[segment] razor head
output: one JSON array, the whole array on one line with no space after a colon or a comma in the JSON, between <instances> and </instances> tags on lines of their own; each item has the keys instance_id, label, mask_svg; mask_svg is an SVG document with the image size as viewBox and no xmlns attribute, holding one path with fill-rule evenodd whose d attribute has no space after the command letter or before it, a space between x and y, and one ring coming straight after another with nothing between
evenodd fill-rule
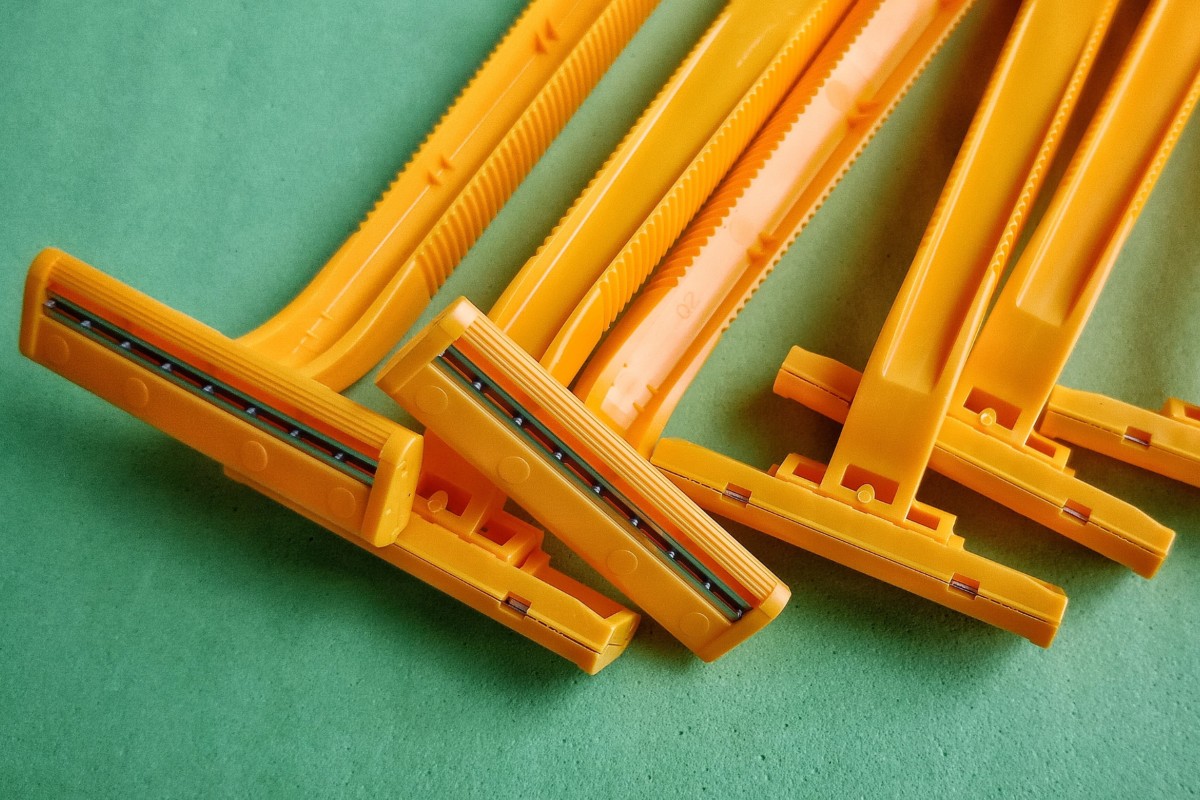
<instances>
[{"instance_id":1,"label":"razor head","mask_svg":"<svg viewBox=\"0 0 1200 800\"><path fill-rule=\"evenodd\" d=\"M393 542L409 520L420 465L422 437L350 401L313 380L300 377L220 333L140 293L63 252L51 249L40 254L31 265L26 284L20 341L21 353L222 464L228 474L332 529L347 531L376 548Z\"/></svg>"},{"instance_id":2,"label":"razor head","mask_svg":"<svg viewBox=\"0 0 1200 800\"><path fill-rule=\"evenodd\" d=\"M589 674L595 674L621 655L630 642L641 618L634 612L551 567L549 555L541 548L542 531L501 511L492 515L477 532L464 535L449 518L450 510L429 511L428 505L419 497L414 515L393 546L373 551L380 557L571 662Z\"/></svg>"},{"instance_id":3,"label":"razor head","mask_svg":"<svg viewBox=\"0 0 1200 800\"><path fill-rule=\"evenodd\" d=\"M973 419L952 414L945 416L928 464L932 469L1044 526L1148 578L1153 577L1168 557L1175 533L1134 506L1076 477L1067 464L1069 450L1034 432L1022 446L1014 446L1009 438L994 433L1006 434L1004 414L996 412L997 402L979 408ZM857 370L794 346L776 377L775 392L844 423L862 377ZM1151 434L1140 430L1130 436L1138 441L1126 442L1126 450L1148 449L1137 443ZM1151 427L1146 413L1142 427Z\"/></svg>"},{"instance_id":4,"label":"razor head","mask_svg":"<svg viewBox=\"0 0 1200 800\"><path fill-rule=\"evenodd\" d=\"M1017 634L1041 646L1048 648L1060 626L1068 597L1055 586L965 550L963 539L953 533L954 517L924 504L915 503L905 524L864 512L866 504L854 505L820 491L825 466L793 454L768 473L681 440L662 439L654 451L653 462L704 509L746 525L982 621Z\"/></svg>"},{"instance_id":5,"label":"razor head","mask_svg":"<svg viewBox=\"0 0 1200 800\"><path fill-rule=\"evenodd\" d=\"M1052 392L1039 426L1040 432L1046 436L1068 442L1193 486L1200 487L1200 407L1176 398L1169 398L1160 412L1151 411L1096 393L1056 386Z\"/></svg>"},{"instance_id":6,"label":"razor head","mask_svg":"<svg viewBox=\"0 0 1200 800\"><path fill-rule=\"evenodd\" d=\"M380 387L496 484L633 601L703 659L713 661L777 617L791 594L786 586L588 410L470 302L460 299L403 349L379 374Z\"/></svg>"}]
</instances>

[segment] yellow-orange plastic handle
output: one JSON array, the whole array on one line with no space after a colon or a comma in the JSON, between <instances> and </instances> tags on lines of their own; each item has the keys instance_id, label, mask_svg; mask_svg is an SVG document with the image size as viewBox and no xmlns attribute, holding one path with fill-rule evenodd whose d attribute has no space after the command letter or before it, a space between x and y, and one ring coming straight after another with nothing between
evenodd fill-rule
<instances>
[{"instance_id":1,"label":"yellow-orange plastic handle","mask_svg":"<svg viewBox=\"0 0 1200 800\"><path fill-rule=\"evenodd\" d=\"M642 452L649 454L675 406L726 328L774 267L884 121L972 3L934 0L874 0L857 4L716 191L589 362L574 390L598 416Z\"/></svg>"},{"instance_id":2,"label":"yellow-orange plastic handle","mask_svg":"<svg viewBox=\"0 0 1200 800\"><path fill-rule=\"evenodd\" d=\"M561 383L570 381L609 325L806 66L850 5L849 0L731 0L533 258L525 265L492 309L491 317L521 346L540 360ZM590 323L577 334L573 317L582 304L602 303L598 326Z\"/></svg>"},{"instance_id":3,"label":"yellow-orange plastic handle","mask_svg":"<svg viewBox=\"0 0 1200 800\"><path fill-rule=\"evenodd\" d=\"M973 349L954 397L953 414L961 419L983 423L990 433L1018 447L1026 442L1124 244L1200 95L1200 4L1190 0L1156 0L1148 8L1119 72L1043 219L1004 288Z\"/></svg>"},{"instance_id":4,"label":"yellow-orange plastic handle","mask_svg":"<svg viewBox=\"0 0 1200 800\"><path fill-rule=\"evenodd\" d=\"M655 6L658 0L535 0L512 28L355 232L302 293L275 317L243 338L247 345L338 390L356 381L381 359L410 326L445 279Z\"/></svg>"},{"instance_id":5,"label":"yellow-orange plastic handle","mask_svg":"<svg viewBox=\"0 0 1200 800\"><path fill-rule=\"evenodd\" d=\"M915 258L870 357L821 487L827 492L872 506L872 511L900 521L906 517L923 476L971 345L1048 165L1116 5L1115 0L1063 3L1052 0L1035 0L1024 5L984 103L974 121Z\"/></svg>"}]
</instances>

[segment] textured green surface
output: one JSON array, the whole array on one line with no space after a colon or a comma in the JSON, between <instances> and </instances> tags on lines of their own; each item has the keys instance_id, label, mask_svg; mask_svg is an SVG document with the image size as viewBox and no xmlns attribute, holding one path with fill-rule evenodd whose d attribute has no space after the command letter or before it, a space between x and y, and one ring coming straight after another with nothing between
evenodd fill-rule
<instances>
[{"instance_id":1,"label":"textured green surface","mask_svg":"<svg viewBox=\"0 0 1200 800\"><path fill-rule=\"evenodd\" d=\"M49 0L9 4L0 27L0 277L7 346L0 350L0 520L0 793L14 797L259 795L524 796L1066 796L1195 795L1199 789L1200 492L1080 452L1080 475L1137 503L1180 534L1160 577L1149 583L934 475L921 497L956 513L970 547L1064 586L1072 597L1063 633L1049 652L752 532L734 531L794 588L793 604L763 634L714 665L702 665L649 620L628 654L595 679L221 475L215 465L17 355L15 344L22 274L39 247L56 244L157 298L229 333L245 331L292 295L354 225L517 12L521 0L247 3L222 0L185 6L152 0L89 4ZM717 350L668 429L764 466L790 449L825 458L837 428L769 393L771 376L792 342L862 366L920 235L1015 3L983 0ZM1200 124L1190 125L1065 375L1065 382L1156 407L1167 393L1200 400L1200 235ZM457 273L436 306L463 292L487 305L528 256L719 6L719 0L668 0ZM394 414L375 387L361 385L352 396ZM556 554L560 566L593 580L569 553Z\"/></svg>"}]
</instances>

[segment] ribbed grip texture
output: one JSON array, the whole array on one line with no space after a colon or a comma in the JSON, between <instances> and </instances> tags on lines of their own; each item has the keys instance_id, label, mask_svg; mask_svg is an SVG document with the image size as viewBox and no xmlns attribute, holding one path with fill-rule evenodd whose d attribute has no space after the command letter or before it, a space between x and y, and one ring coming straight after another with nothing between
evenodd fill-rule
<instances>
[{"instance_id":1,"label":"ribbed grip texture","mask_svg":"<svg viewBox=\"0 0 1200 800\"><path fill-rule=\"evenodd\" d=\"M713 320L719 327L717 335L726 331L859 157L958 24L970 4L966 2L953 11L944 26L932 25L933 36L915 46L911 52L919 55L905 72L896 72L871 99L871 108L862 115L866 118L854 121L846 138L832 154L824 171L787 211L778 227L760 234L757 251L752 256L755 268L740 280L730 297L734 303L724 302ZM878 11L878 6L869 17L863 19L845 47L821 57L809 70L799 88L788 97L715 192L664 261L642 293L642 298L651 298L669 291L691 268L755 182L772 177L762 175L768 163L799 122Z\"/></svg>"},{"instance_id":2,"label":"ribbed grip texture","mask_svg":"<svg viewBox=\"0 0 1200 800\"><path fill-rule=\"evenodd\" d=\"M425 279L428 293L435 293L552 142L657 4L657 0L615 0L583 38L423 242L415 255L415 260Z\"/></svg>"},{"instance_id":3,"label":"ribbed grip texture","mask_svg":"<svg viewBox=\"0 0 1200 800\"><path fill-rule=\"evenodd\" d=\"M508 297L528 297L548 270L553 268L554 260L547 255L562 235L567 225L575 220L583 204L589 201L601 180L616 168L615 163L630 146L630 139L646 126L658 107L667 101L670 90L679 83L691 64L700 57L716 23L716 21L692 49L640 115L634 125L627 131L596 173L591 177L583 190L579 193L508 287L492 311L491 316L507 327L515 322L521 311L508 311Z\"/></svg>"},{"instance_id":4,"label":"ribbed grip texture","mask_svg":"<svg viewBox=\"0 0 1200 800\"><path fill-rule=\"evenodd\" d=\"M817 7L781 50L770 66L725 121L618 256L604 271L579 307L599 302L601 316L585 318L574 335L593 343L599 340L744 150L809 63L844 10L840 3L826 2Z\"/></svg>"},{"instance_id":5,"label":"ribbed grip texture","mask_svg":"<svg viewBox=\"0 0 1200 800\"><path fill-rule=\"evenodd\" d=\"M989 271L999 274L1008 262L1032 206L1045 180L1046 175L1079 99L1080 94L1105 38L1112 17L1116 10L1117 0L1108 3L1097 19L1097 23L1090 34L1033 164L989 265ZM1006 47L1014 46L1011 41Z\"/></svg>"},{"instance_id":6,"label":"ribbed grip texture","mask_svg":"<svg viewBox=\"0 0 1200 800\"><path fill-rule=\"evenodd\" d=\"M361 231L376 214L387 197L396 185L418 162L429 159L431 155L432 144L444 138L446 128L453 125L466 96L470 94L482 76L494 69L500 53L506 49L513 47L513 40L520 35L528 22L531 14L535 13L535 4L530 3L521 13L462 89L413 153L410 158L376 200L372 207L359 223L357 230Z\"/></svg>"},{"instance_id":7,"label":"ribbed grip texture","mask_svg":"<svg viewBox=\"0 0 1200 800\"><path fill-rule=\"evenodd\" d=\"M1126 213L1127 218L1135 218L1139 216L1191 116L1200 97L1200 75L1198 75L1189 88L1171 125L1164 135L1160 144Z\"/></svg>"},{"instance_id":8,"label":"ribbed grip texture","mask_svg":"<svg viewBox=\"0 0 1200 800\"><path fill-rule=\"evenodd\" d=\"M851 42L835 54L819 58L806 73L799 91L794 91L786 98L725 177L672 249L643 291L643 297L652 297L673 287L682 278L716 233L736 210L739 202L760 176L765 167L825 85L839 63L843 61L870 18L861 21Z\"/></svg>"}]
</instances>

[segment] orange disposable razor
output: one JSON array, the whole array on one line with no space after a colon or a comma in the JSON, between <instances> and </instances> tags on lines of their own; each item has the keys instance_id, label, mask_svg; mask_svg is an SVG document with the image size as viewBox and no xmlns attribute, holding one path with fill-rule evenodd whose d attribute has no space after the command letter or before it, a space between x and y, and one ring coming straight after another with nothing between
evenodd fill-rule
<instances>
[{"instance_id":1,"label":"orange disposable razor","mask_svg":"<svg viewBox=\"0 0 1200 800\"><path fill-rule=\"evenodd\" d=\"M1160 0L1151 5L1119 77L1054 202L1000 296L979 337L955 397L954 416L1036 458L1042 453L1033 428L1053 395L1054 384L1082 330L1119 255L1200 96L1200 5L1188 0ZM1200 447L1195 408L1177 401L1168 404L1164 415L1129 414L1122 405L1063 390L1058 392L1050 430L1061 430L1066 419L1120 433L1121 453L1135 454L1151 469L1172 467L1182 479L1200 486ZM1117 554L1132 550L1131 557L1112 556L1150 574L1170 546L1170 537L1147 540L1132 537L1109 546ZM1091 515L1087 507L1074 509L1081 529L1088 532ZM1112 433L1104 441L1119 441Z\"/></svg>"},{"instance_id":2,"label":"orange disposable razor","mask_svg":"<svg viewBox=\"0 0 1200 800\"><path fill-rule=\"evenodd\" d=\"M622 652L637 625L637 615L551 568L541 546L542 532L494 508L481 513L458 498L470 496L473 471L461 465L461 483L450 500L444 487L423 479L422 437L313 381L301 379L269 359L60 252L51 250L40 255L31 269L26 287L21 347L22 353L224 465L226 473L592 672L597 671Z\"/></svg>"},{"instance_id":3,"label":"orange disposable razor","mask_svg":"<svg viewBox=\"0 0 1200 800\"><path fill-rule=\"evenodd\" d=\"M236 342L54 250L41 255L30 271L21 336L22 352L224 464L227 473L571 660L592 673L621 653L637 624L637 615L548 567L540 532L476 498L493 492L472 469L435 445L422 454L422 437L336 394L374 364L370 353L395 342L656 3L652 0L534 0L367 218L307 289L275 319ZM386 290L392 292L387 323L359 324Z\"/></svg>"},{"instance_id":4,"label":"orange disposable razor","mask_svg":"<svg viewBox=\"0 0 1200 800\"><path fill-rule=\"evenodd\" d=\"M1066 465L1068 450L1034 432L1034 426L1120 248L1150 192L1196 100L1200 41L1189 34L1200 26L1200 8L1191 3L1155 2L1148 8L1119 71L1051 203L971 351L941 427L931 463L937 470L1149 578L1155 574L1169 551L1174 534L1132 506L1077 479ZM858 376L849 369L796 349L790 355L775 386L780 393L806 402L835 417L845 413L835 408L854 395ZM988 300L996 283L982 287Z\"/></svg>"},{"instance_id":5,"label":"orange disposable razor","mask_svg":"<svg viewBox=\"0 0 1200 800\"><path fill-rule=\"evenodd\" d=\"M1177 398L1168 399L1160 412L1154 412L1096 393L1056 386L1050 393L1038 429L1043 435L1077 445L1200 488L1200 407ZM1071 342L1077 335L1093 299L1084 295L1076 302L1081 311L1053 337ZM1098 292L1104 281L1104 273L1110 265L1094 264L1095 277L1085 282L1091 292ZM1181 108L1185 112L1189 103L1195 105L1194 91ZM1112 247L1120 246L1118 237ZM1185 113L1178 118L1181 126ZM1136 214L1136 207L1129 212Z\"/></svg>"},{"instance_id":6,"label":"orange disposable razor","mask_svg":"<svg viewBox=\"0 0 1200 800\"><path fill-rule=\"evenodd\" d=\"M865 377L828 467L793 454L766 473L687 443L662 440L652 460L705 507L1046 646L1053 640L1066 606L1066 596L1054 586L966 551L951 516L914 498L970 342L988 301L984 290L956 291L960 285L974 286L997 274L1054 152L1113 15L1115 2L1061 3L1030 0L1023 5L909 273L871 357ZM953 295L950 299L929 291L933 286Z\"/></svg>"}]
</instances>

